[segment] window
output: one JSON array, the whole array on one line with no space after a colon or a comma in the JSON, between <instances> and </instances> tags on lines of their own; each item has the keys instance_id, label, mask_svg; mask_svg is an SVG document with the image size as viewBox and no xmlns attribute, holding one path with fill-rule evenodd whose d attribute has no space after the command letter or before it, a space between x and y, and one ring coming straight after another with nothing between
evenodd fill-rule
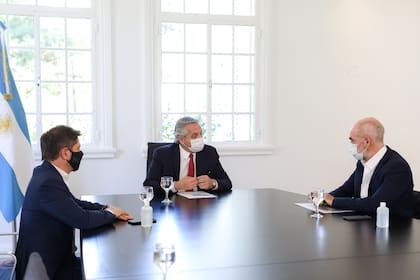
<instances>
[{"instance_id":1,"label":"window","mask_svg":"<svg viewBox=\"0 0 420 280\"><path fill-rule=\"evenodd\" d=\"M82 132L80 140L85 149L101 147L105 150L111 146L110 127L111 120L104 117L109 108L104 101L110 94L106 89L104 76L105 70L99 65L108 65L103 61L99 60L100 54L106 51L108 44L105 37L106 25L103 20L109 5L109 1L81 0L0 0L0 19L6 26L6 42L8 46L10 66L26 113L31 141L34 146L34 151L38 150L38 142L42 133L54 126L60 124L69 125Z\"/></svg>"},{"instance_id":2,"label":"window","mask_svg":"<svg viewBox=\"0 0 420 280\"><path fill-rule=\"evenodd\" d=\"M157 6L156 20L157 32L156 46L157 52L155 65L159 67L156 72L157 109L157 123L161 125L159 134L159 138L163 141L173 141L173 128L177 119L186 115L195 117L202 122L203 136L207 142L233 142L254 143L260 140L257 136L257 120L256 100L258 94L256 80L256 69L258 59L256 34L258 29L258 20L255 10L255 0L161 0Z\"/></svg>"}]
</instances>

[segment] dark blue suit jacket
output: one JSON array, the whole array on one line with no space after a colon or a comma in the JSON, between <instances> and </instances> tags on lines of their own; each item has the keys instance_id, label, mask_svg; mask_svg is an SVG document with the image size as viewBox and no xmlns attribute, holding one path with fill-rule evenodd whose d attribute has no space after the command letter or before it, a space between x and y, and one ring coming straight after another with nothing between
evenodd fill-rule
<instances>
[{"instance_id":1,"label":"dark blue suit jacket","mask_svg":"<svg viewBox=\"0 0 420 280\"><path fill-rule=\"evenodd\" d=\"M92 203L75 198L69 190L62 177L52 164L45 160L41 165L35 168L27 190L25 196L21 216L18 242L16 251L17 259L17 268L16 272L17 280L22 279L25 271L30 254L35 251L39 253L45 264L50 279L73 279L73 275L75 258L73 251L74 228L87 229L98 227L102 225L111 223L115 220L115 216L110 212L102 210L105 206L98 203Z\"/></svg>"},{"instance_id":2,"label":"dark blue suit jacket","mask_svg":"<svg viewBox=\"0 0 420 280\"><path fill-rule=\"evenodd\" d=\"M154 186L155 195L162 196L164 192L160 185L160 178L163 176L172 176L175 182L179 180L180 164L180 150L178 143L174 143L157 148L153 154L153 158L146 178L142 185L147 186ZM218 184L217 192L231 191L232 185L231 181L222 166L219 160L219 156L215 148L209 145L205 145L203 151L196 153L196 176L207 175L211 178L217 180Z\"/></svg>"},{"instance_id":3,"label":"dark blue suit jacket","mask_svg":"<svg viewBox=\"0 0 420 280\"><path fill-rule=\"evenodd\" d=\"M359 160L357 163L356 169L346 182L340 187L330 193L334 198L332 206L335 208L346 209L350 209L375 214L380 202L385 202L389 208L391 215L395 215L403 217L413 217L413 181L411 169L406 161L395 151L387 147L387 151L375 169L370 182L368 192L368 197L361 199L360 196L361 185L364 167Z\"/></svg>"}]
</instances>

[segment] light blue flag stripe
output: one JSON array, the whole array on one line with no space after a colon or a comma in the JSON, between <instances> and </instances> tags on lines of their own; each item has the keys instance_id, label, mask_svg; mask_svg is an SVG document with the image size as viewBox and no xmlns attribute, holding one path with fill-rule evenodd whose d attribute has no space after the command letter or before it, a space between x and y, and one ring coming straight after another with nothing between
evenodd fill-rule
<instances>
[{"instance_id":1,"label":"light blue flag stripe","mask_svg":"<svg viewBox=\"0 0 420 280\"><path fill-rule=\"evenodd\" d=\"M24 196L18 184L15 174L13 170L5 159L1 153L0 154L0 209L6 221L10 222L14 220L19 212L21 207L23 203Z\"/></svg>"},{"instance_id":2,"label":"light blue flag stripe","mask_svg":"<svg viewBox=\"0 0 420 280\"><path fill-rule=\"evenodd\" d=\"M32 165L33 160L32 155L29 133L26 121L26 116L9 66L5 44L5 37L4 35L5 27L0 21L0 115L0 209L7 222L13 221L18 214L23 203L25 191L31 175Z\"/></svg>"}]
</instances>

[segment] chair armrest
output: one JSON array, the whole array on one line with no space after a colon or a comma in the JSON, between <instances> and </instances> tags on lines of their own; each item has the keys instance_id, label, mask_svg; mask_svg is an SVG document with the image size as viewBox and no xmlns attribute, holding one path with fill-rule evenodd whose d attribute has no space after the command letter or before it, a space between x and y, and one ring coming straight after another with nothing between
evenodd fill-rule
<instances>
[{"instance_id":1,"label":"chair armrest","mask_svg":"<svg viewBox=\"0 0 420 280\"><path fill-rule=\"evenodd\" d=\"M11 232L7 233L0 233L0 236L16 236L19 234L16 232Z\"/></svg>"}]
</instances>

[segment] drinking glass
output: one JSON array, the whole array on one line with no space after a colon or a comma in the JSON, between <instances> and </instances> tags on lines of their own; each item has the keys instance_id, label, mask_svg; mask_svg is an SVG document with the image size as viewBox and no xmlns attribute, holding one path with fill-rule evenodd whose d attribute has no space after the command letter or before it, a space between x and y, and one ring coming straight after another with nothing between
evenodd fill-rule
<instances>
[{"instance_id":1,"label":"drinking glass","mask_svg":"<svg viewBox=\"0 0 420 280\"><path fill-rule=\"evenodd\" d=\"M144 205L148 204L149 200L148 199L148 194L146 190L142 190L140 193L139 197L140 199L144 204Z\"/></svg>"},{"instance_id":2,"label":"drinking glass","mask_svg":"<svg viewBox=\"0 0 420 280\"><path fill-rule=\"evenodd\" d=\"M153 199L154 195L154 191L153 187L145 187L147 195L147 200L148 198L149 202Z\"/></svg>"},{"instance_id":3,"label":"drinking glass","mask_svg":"<svg viewBox=\"0 0 420 280\"><path fill-rule=\"evenodd\" d=\"M169 204L173 202L168 198L168 196L169 190L173 183L173 177L169 176L164 176L160 178L162 179L161 180L160 184L161 188L163 188L165 192L165 198L162 202L162 203Z\"/></svg>"},{"instance_id":4,"label":"drinking glass","mask_svg":"<svg viewBox=\"0 0 420 280\"><path fill-rule=\"evenodd\" d=\"M310 197L315 206L316 210L314 214L311 215L311 217L316 218L321 218L324 216L319 213L319 206L324 200L324 191L322 190L317 190L315 191L310 193Z\"/></svg>"},{"instance_id":5,"label":"drinking glass","mask_svg":"<svg viewBox=\"0 0 420 280\"><path fill-rule=\"evenodd\" d=\"M153 256L155 265L159 267L163 274L163 279L166 279L166 276L170 267L172 266L175 261L175 248L173 244L169 244L157 243L154 250L154 254Z\"/></svg>"}]
</instances>

